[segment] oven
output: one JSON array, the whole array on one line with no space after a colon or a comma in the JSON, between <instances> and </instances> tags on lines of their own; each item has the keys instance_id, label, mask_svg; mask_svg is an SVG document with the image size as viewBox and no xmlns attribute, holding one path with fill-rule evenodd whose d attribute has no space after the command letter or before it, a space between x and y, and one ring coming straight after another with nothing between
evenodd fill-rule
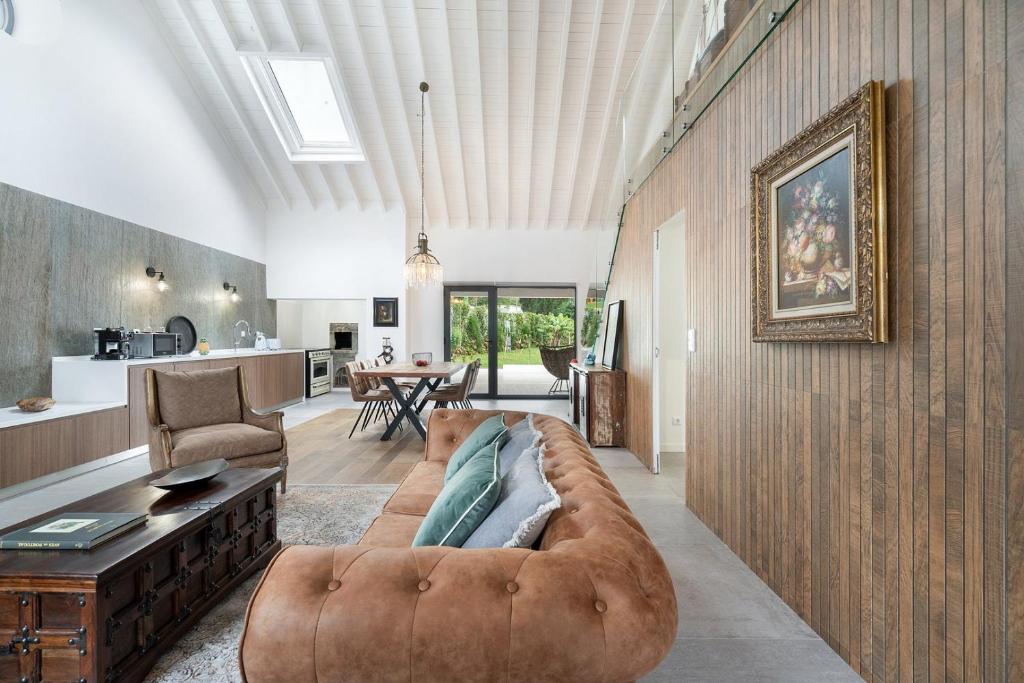
<instances>
[{"instance_id":1,"label":"oven","mask_svg":"<svg viewBox=\"0 0 1024 683\"><path fill-rule=\"evenodd\" d=\"M331 392L333 373L333 363L331 349L306 350L306 397L312 397Z\"/></svg>"}]
</instances>

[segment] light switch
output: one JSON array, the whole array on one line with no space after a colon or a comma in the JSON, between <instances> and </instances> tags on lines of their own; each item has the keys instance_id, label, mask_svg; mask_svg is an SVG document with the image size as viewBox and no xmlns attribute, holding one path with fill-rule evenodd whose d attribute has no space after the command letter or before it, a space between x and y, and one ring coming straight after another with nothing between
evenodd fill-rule
<instances>
[{"instance_id":1,"label":"light switch","mask_svg":"<svg viewBox=\"0 0 1024 683\"><path fill-rule=\"evenodd\" d=\"M695 329L690 328L692 329L688 329L687 339L688 341L688 351L692 353L696 351L696 333Z\"/></svg>"}]
</instances>

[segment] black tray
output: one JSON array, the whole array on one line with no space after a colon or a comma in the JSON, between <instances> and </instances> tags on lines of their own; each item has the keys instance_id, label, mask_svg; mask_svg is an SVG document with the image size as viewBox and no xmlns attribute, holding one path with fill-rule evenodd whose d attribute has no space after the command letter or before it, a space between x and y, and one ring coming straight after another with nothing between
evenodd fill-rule
<instances>
[{"instance_id":1,"label":"black tray","mask_svg":"<svg viewBox=\"0 0 1024 683\"><path fill-rule=\"evenodd\" d=\"M150 482L151 486L167 490L175 490L185 488L200 487L230 467L225 459L216 459L177 468L163 476Z\"/></svg>"},{"instance_id":2,"label":"black tray","mask_svg":"<svg viewBox=\"0 0 1024 683\"><path fill-rule=\"evenodd\" d=\"M174 316L168 321L166 329L168 333L177 333L180 337L182 354L189 354L196 348L197 342L197 335L196 330L191 320L184 316Z\"/></svg>"}]
</instances>

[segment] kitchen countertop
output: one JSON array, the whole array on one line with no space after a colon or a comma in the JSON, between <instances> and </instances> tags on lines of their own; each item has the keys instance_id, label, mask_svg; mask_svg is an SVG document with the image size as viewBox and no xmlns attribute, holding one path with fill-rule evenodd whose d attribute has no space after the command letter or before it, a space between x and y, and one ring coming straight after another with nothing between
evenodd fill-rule
<instances>
[{"instance_id":1,"label":"kitchen countertop","mask_svg":"<svg viewBox=\"0 0 1024 683\"><path fill-rule=\"evenodd\" d=\"M29 424L70 417L76 415L115 408L124 407L125 403L113 402L58 402L48 410L34 413L22 411L16 407L0 408L0 429L4 429Z\"/></svg>"},{"instance_id":2,"label":"kitchen countertop","mask_svg":"<svg viewBox=\"0 0 1024 683\"><path fill-rule=\"evenodd\" d=\"M157 358L137 358L122 360L93 360L91 355L56 357L52 358L53 363L86 362L110 365L147 365L151 364L183 362L243 357L274 355L289 353L303 353L304 349L282 349L274 351L258 351L249 347L237 349L224 349L212 350L206 355L201 355L197 352L185 355L155 357Z\"/></svg>"}]
</instances>

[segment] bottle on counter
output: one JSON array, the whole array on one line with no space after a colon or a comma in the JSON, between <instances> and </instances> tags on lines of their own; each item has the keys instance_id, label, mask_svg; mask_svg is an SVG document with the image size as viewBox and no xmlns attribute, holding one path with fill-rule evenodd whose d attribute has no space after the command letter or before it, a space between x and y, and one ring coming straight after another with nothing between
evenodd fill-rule
<instances>
[{"instance_id":1,"label":"bottle on counter","mask_svg":"<svg viewBox=\"0 0 1024 683\"><path fill-rule=\"evenodd\" d=\"M199 354L204 356L210 354L210 345L207 338L203 337L199 339L197 347Z\"/></svg>"}]
</instances>

